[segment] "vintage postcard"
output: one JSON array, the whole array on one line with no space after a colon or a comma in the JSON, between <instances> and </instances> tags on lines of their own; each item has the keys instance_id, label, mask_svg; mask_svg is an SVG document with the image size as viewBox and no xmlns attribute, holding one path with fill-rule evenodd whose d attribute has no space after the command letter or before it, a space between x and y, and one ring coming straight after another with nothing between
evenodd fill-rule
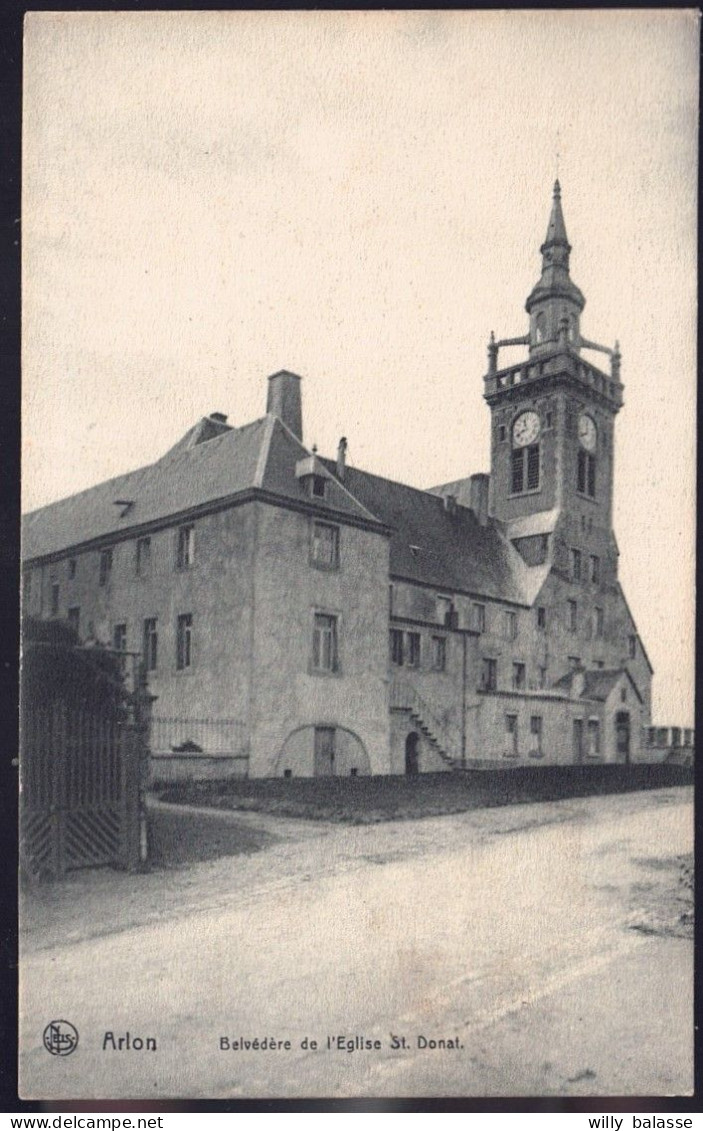
<instances>
[{"instance_id":1,"label":"vintage postcard","mask_svg":"<svg viewBox=\"0 0 703 1131\"><path fill-rule=\"evenodd\" d=\"M21 795L20 1095L47 1101L336 1097L689 1096L693 1090L692 943L696 247L699 13L677 9L592 11L36 12L25 16L23 120L23 637Z\"/></svg>"}]
</instances>

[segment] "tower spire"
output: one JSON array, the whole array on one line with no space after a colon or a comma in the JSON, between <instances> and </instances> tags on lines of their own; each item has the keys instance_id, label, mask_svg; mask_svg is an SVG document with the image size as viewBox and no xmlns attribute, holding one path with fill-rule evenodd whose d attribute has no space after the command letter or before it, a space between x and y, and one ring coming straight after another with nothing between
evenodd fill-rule
<instances>
[{"instance_id":1,"label":"tower spire","mask_svg":"<svg viewBox=\"0 0 703 1131\"><path fill-rule=\"evenodd\" d=\"M561 187L558 178L554 181L552 208L545 241L540 250L544 253L546 248L556 245L566 246L567 254L571 249L567 237L561 202Z\"/></svg>"},{"instance_id":2,"label":"tower spire","mask_svg":"<svg viewBox=\"0 0 703 1131\"><path fill-rule=\"evenodd\" d=\"M552 204L545 241L540 248L542 259L541 277L529 295L526 304L526 309L530 317L530 352L548 350L567 343L574 348L579 349L579 318L585 304L584 295L569 277L569 259L571 247L568 241L561 201L561 186L558 177L554 182Z\"/></svg>"}]
</instances>

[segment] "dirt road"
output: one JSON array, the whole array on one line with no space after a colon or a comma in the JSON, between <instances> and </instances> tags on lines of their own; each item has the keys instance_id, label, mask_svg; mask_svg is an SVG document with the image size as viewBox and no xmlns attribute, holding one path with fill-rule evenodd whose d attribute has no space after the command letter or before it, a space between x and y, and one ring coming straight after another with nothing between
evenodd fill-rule
<instances>
[{"instance_id":1,"label":"dirt road","mask_svg":"<svg viewBox=\"0 0 703 1131\"><path fill-rule=\"evenodd\" d=\"M692 944L670 927L675 921L676 857L692 850L691 791L682 789L501 809L355 829L258 820L276 843L256 854L199 865L182 878L120 877L112 893L104 883L101 901L89 885L74 887L73 931L59 929L72 921L70 906L57 897L45 923L35 917L22 964L21 1093L26 1097L149 1097L685 1094L692 1088ZM53 1018L71 1021L80 1035L77 1050L69 1056L50 1056L41 1043L44 1028ZM237 1048L234 1043L258 1038L290 1043L290 1048ZM126 907L131 889L137 902L152 891L152 906ZM136 1038L154 1038L157 1051L135 1049Z\"/></svg>"}]
</instances>

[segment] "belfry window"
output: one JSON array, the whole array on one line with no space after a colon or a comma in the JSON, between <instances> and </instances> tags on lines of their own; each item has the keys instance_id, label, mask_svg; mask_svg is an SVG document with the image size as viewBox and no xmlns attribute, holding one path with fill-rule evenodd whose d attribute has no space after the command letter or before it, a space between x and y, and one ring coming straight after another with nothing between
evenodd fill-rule
<instances>
[{"instance_id":1,"label":"belfry window","mask_svg":"<svg viewBox=\"0 0 703 1131\"><path fill-rule=\"evenodd\" d=\"M512 493L516 494L538 490L540 485L540 445L539 443L520 448L514 449L512 453L512 466L511 483Z\"/></svg>"},{"instance_id":2,"label":"belfry window","mask_svg":"<svg viewBox=\"0 0 703 1131\"><path fill-rule=\"evenodd\" d=\"M596 470L596 460L594 455L584 450L579 450L578 455L577 489L579 493L586 495L591 498L595 498Z\"/></svg>"}]
</instances>

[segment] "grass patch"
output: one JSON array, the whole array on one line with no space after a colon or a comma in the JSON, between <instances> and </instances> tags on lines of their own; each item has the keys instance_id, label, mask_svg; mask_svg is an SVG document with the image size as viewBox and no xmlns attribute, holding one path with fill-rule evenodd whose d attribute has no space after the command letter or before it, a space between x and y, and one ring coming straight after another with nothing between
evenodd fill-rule
<instances>
[{"instance_id":1,"label":"grass patch","mask_svg":"<svg viewBox=\"0 0 703 1131\"><path fill-rule=\"evenodd\" d=\"M531 767L452 773L423 774L416 777L382 776L355 778L230 779L226 781L183 782L165 785L155 791L163 801L221 809L262 812L280 816L357 824L443 815L480 808L692 784L692 770L676 766L645 766L600 765Z\"/></svg>"},{"instance_id":2,"label":"grass patch","mask_svg":"<svg viewBox=\"0 0 703 1131\"><path fill-rule=\"evenodd\" d=\"M149 817L149 867L159 869L170 869L228 856L253 853L265 848L276 839L263 831L228 822L218 817L209 817L199 814L170 813L160 809L152 812Z\"/></svg>"}]
</instances>

